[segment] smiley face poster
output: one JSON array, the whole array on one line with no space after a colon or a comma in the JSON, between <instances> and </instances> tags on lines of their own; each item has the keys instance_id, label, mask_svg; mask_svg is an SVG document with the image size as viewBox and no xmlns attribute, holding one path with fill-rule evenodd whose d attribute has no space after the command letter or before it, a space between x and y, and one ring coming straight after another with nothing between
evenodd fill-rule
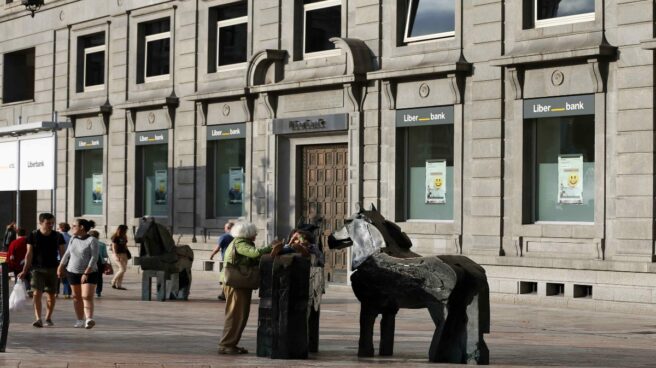
<instances>
[{"instance_id":1,"label":"smiley face poster","mask_svg":"<svg viewBox=\"0 0 656 368\"><path fill-rule=\"evenodd\" d=\"M446 160L427 160L425 165L426 169L426 174L425 176L426 180L425 184L426 186L425 203L430 204L446 204Z\"/></svg>"},{"instance_id":2,"label":"smiley face poster","mask_svg":"<svg viewBox=\"0 0 656 368\"><path fill-rule=\"evenodd\" d=\"M557 200L559 204L583 204L583 155L579 154L574 155L559 155L558 160L558 196Z\"/></svg>"}]
</instances>

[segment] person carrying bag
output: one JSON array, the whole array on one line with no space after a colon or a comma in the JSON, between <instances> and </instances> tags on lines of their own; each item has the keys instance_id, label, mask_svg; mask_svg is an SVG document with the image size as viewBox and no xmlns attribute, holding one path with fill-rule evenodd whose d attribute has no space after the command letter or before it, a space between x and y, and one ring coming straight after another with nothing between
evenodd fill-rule
<instances>
[{"instance_id":1,"label":"person carrying bag","mask_svg":"<svg viewBox=\"0 0 656 368\"><path fill-rule=\"evenodd\" d=\"M218 354L245 354L249 352L245 349L237 346L247 322L250 310L252 291L259 287L259 260L262 255L270 253L273 247L256 248L254 243L257 233L257 228L252 222L238 222L232 228L230 232L234 238L226 251L224 274L225 279L224 292L226 298L225 309L225 318L223 334L219 343Z\"/></svg>"}]
</instances>

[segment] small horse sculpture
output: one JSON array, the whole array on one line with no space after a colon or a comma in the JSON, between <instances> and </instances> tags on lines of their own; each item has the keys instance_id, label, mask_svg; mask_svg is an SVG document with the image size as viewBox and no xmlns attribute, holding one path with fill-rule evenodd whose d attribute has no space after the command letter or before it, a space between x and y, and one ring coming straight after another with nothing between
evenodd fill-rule
<instances>
[{"instance_id":1,"label":"small horse sculpture","mask_svg":"<svg viewBox=\"0 0 656 368\"><path fill-rule=\"evenodd\" d=\"M191 271L193 260L193 250L187 245L176 245L169 231L163 226L150 217L142 217L135 235L135 241L140 244L139 256L135 261L144 271L142 283L142 300L150 300L150 277L157 277L158 299L162 301L167 298L187 300L191 283Z\"/></svg>"},{"instance_id":2,"label":"small horse sculpture","mask_svg":"<svg viewBox=\"0 0 656 368\"><path fill-rule=\"evenodd\" d=\"M454 363L489 364L489 352L483 338L483 333L489 333L489 291L484 269L466 257L457 255L422 257L408 249L413 245L406 234L395 224L386 220L372 205L369 211L360 210L348 220L343 228L333 233L329 238L329 248L336 249L352 246L352 287L356 296L361 303L360 322L360 334L358 356L371 358L374 354L373 331L376 318L381 313L381 332L379 354L384 357L393 355L395 316L400 308L418 309L427 308L436 327L429 351L429 361Z\"/></svg>"}]
</instances>

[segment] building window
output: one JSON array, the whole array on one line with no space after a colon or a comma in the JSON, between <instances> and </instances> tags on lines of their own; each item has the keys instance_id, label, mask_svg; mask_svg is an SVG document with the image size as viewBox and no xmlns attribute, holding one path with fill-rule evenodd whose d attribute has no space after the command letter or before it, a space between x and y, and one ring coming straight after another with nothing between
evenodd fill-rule
<instances>
[{"instance_id":1,"label":"building window","mask_svg":"<svg viewBox=\"0 0 656 368\"><path fill-rule=\"evenodd\" d=\"M80 150L76 151L76 182L79 189L76 192L76 202L77 216L88 215L102 215L104 191L103 184L103 149L88 149L86 150Z\"/></svg>"},{"instance_id":2,"label":"building window","mask_svg":"<svg viewBox=\"0 0 656 368\"><path fill-rule=\"evenodd\" d=\"M453 220L454 132L454 124L403 127L397 129L397 183L399 187L397 201L398 215L396 220Z\"/></svg>"},{"instance_id":3,"label":"building window","mask_svg":"<svg viewBox=\"0 0 656 368\"><path fill-rule=\"evenodd\" d=\"M565 116L549 118L526 119L524 143L525 171L524 186L525 196L525 209L532 218L525 218L525 223L533 223L543 221L594 222L595 172L595 123L593 114L581 116Z\"/></svg>"},{"instance_id":4,"label":"building window","mask_svg":"<svg viewBox=\"0 0 656 368\"><path fill-rule=\"evenodd\" d=\"M335 50L335 45L329 39L335 37L341 37L341 0L304 0L303 4L303 29L304 41L303 46L304 54L309 54Z\"/></svg>"},{"instance_id":5,"label":"building window","mask_svg":"<svg viewBox=\"0 0 656 368\"><path fill-rule=\"evenodd\" d=\"M137 212L137 216L168 216L168 153L168 144L150 144L146 145L137 146L137 160L136 176L138 185L136 194Z\"/></svg>"},{"instance_id":6,"label":"building window","mask_svg":"<svg viewBox=\"0 0 656 368\"><path fill-rule=\"evenodd\" d=\"M139 39L140 43L138 59L138 83L164 80L169 79L170 67L170 46L171 38L169 17L145 23L139 24Z\"/></svg>"},{"instance_id":7,"label":"building window","mask_svg":"<svg viewBox=\"0 0 656 368\"><path fill-rule=\"evenodd\" d=\"M77 74L78 78L77 87L77 92L85 92L97 90L101 90L104 88L105 72L105 33L101 32L95 34L78 38L78 67Z\"/></svg>"},{"instance_id":8,"label":"building window","mask_svg":"<svg viewBox=\"0 0 656 368\"><path fill-rule=\"evenodd\" d=\"M409 0L405 27L404 42L412 42L444 37L450 37L455 35L455 10L456 2L453 0Z\"/></svg>"},{"instance_id":9,"label":"building window","mask_svg":"<svg viewBox=\"0 0 656 368\"><path fill-rule=\"evenodd\" d=\"M3 103L8 103L32 100L34 99L35 69L35 48L22 50L4 54L3 63Z\"/></svg>"},{"instance_id":10,"label":"building window","mask_svg":"<svg viewBox=\"0 0 656 368\"><path fill-rule=\"evenodd\" d=\"M248 26L247 7L246 1L230 5L216 8L217 15L216 32L216 68L244 63L247 59L247 30Z\"/></svg>"},{"instance_id":11,"label":"building window","mask_svg":"<svg viewBox=\"0 0 656 368\"><path fill-rule=\"evenodd\" d=\"M244 190L246 142L245 138L217 140L208 142L208 198L208 218L229 217L234 218L239 217L244 215L244 207L243 192Z\"/></svg>"},{"instance_id":12,"label":"building window","mask_svg":"<svg viewBox=\"0 0 656 368\"><path fill-rule=\"evenodd\" d=\"M534 0L534 21L535 27L543 27L587 21L591 21L595 19L595 0Z\"/></svg>"}]
</instances>

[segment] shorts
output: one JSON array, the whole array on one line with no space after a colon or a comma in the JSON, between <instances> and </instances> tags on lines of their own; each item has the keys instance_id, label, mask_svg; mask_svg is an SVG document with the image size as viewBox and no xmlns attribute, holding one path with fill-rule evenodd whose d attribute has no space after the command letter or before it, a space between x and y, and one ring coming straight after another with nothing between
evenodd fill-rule
<instances>
[{"instance_id":1,"label":"shorts","mask_svg":"<svg viewBox=\"0 0 656 368\"><path fill-rule=\"evenodd\" d=\"M31 288L38 291L50 293L56 293L59 282L59 280L57 277L57 268L38 268L31 271L32 276L31 283Z\"/></svg>"},{"instance_id":2,"label":"shorts","mask_svg":"<svg viewBox=\"0 0 656 368\"><path fill-rule=\"evenodd\" d=\"M67 275L70 285L78 285L82 284L81 279L83 275L82 273L74 273L68 272ZM87 275L86 283L85 281L84 284L96 284L98 283L99 273L97 272L93 272Z\"/></svg>"}]
</instances>

